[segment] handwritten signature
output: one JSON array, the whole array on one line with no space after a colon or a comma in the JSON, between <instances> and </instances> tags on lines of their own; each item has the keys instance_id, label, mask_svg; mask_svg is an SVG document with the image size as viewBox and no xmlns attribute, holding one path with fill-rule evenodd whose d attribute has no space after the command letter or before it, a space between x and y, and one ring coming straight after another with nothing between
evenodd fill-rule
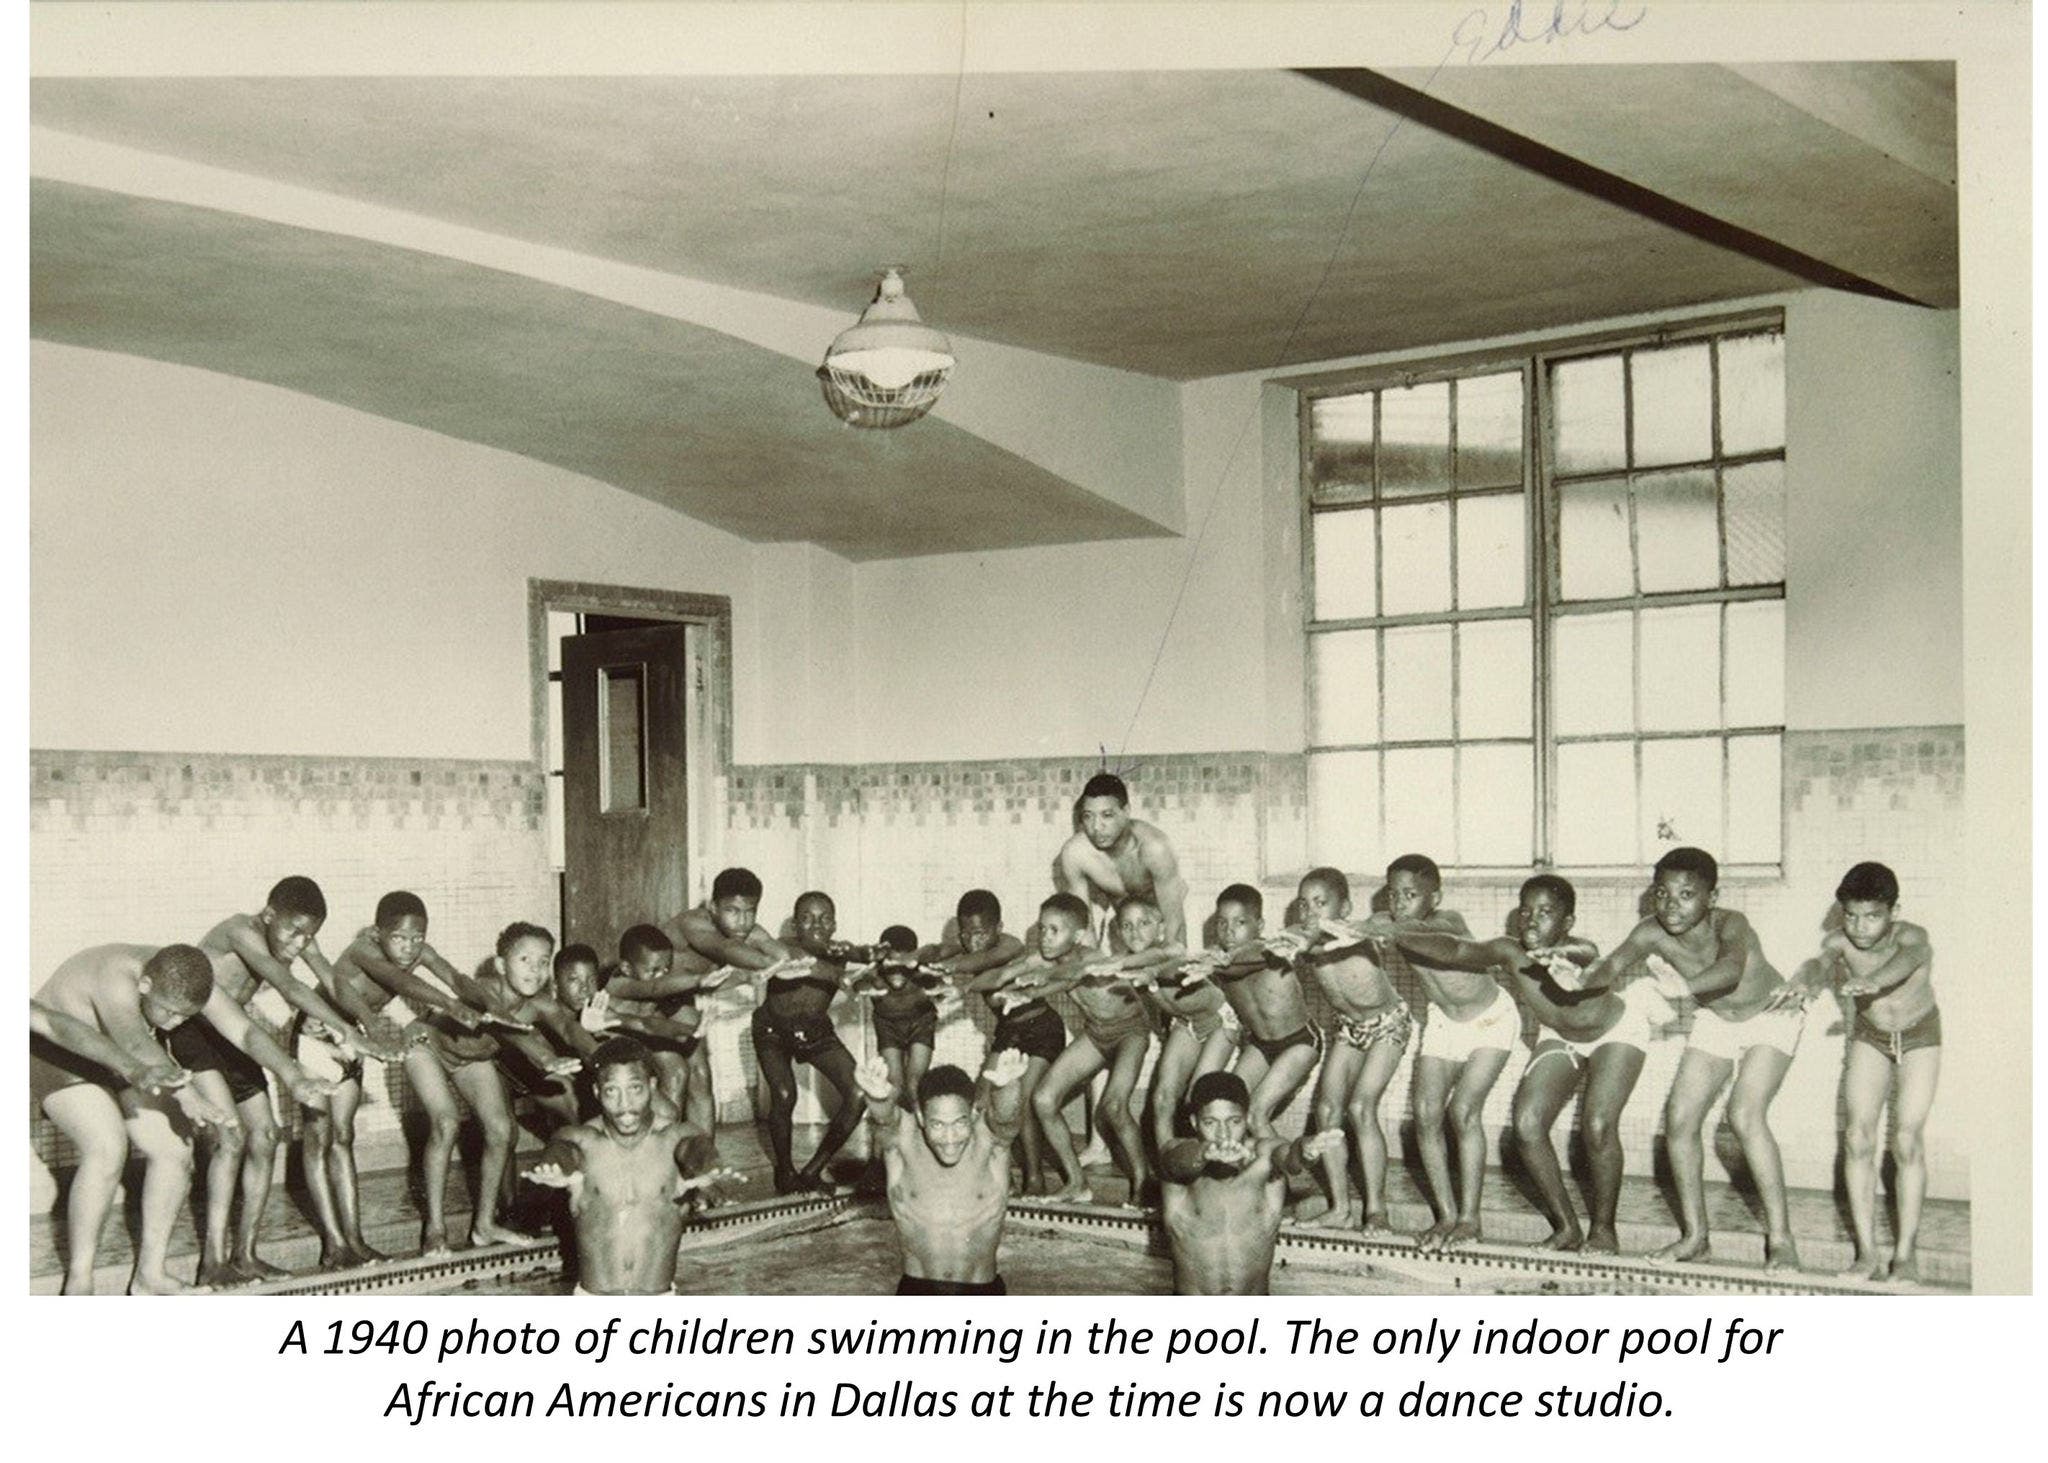
<instances>
[{"instance_id":1,"label":"handwritten signature","mask_svg":"<svg viewBox=\"0 0 2048 1463\"><path fill-rule=\"evenodd\" d=\"M1588 35L1604 30L1628 31L1640 24L1647 14L1647 5L1635 5L1631 16L1623 0L1605 0L1604 11L1600 9L1600 0L1553 0L1546 17L1536 5L1525 7L1522 0L1512 0L1501 17L1485 9L1472 10L1459 23L1453 34L1452 51L1464 51L1467 63L1477 64L1520 45L1548 44L1577 35Z\"/></svg>"}]
</instances>

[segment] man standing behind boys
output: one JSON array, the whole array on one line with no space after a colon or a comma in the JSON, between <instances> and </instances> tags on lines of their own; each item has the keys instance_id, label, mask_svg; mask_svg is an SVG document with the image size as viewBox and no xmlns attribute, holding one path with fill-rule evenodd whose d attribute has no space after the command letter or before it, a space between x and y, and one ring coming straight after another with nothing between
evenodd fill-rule
<instances>
[{"instance_id":1,"label":"man standing behind boys","mask_svg":"<svg viewBox=\"0 0 2048 1463\"><path fill-rule=\"evenodd\" d=\"M1768 1123L1768 1110L1794 1057L1804 1020L1798 1002L1779 998L1786 981L1766 960L1755 932L1740 912L1716 908L1718 865L1711 855L1695 847L1667 851L1654 868L1653 915L1585 973L1587 987L1614 985L1618 977L1639 966L1670 991L1699 1003L1664 1113L1665 1144L1680 1205L1681 1236L1649 1257L1659 1261L1693 1261L1706 1257L1710 1243L1705 1209L1703 1125L1710 1105L1734 1075L1727 1111L1758 1190L1766 1221L1765 1253L1767 1269L1797 1269L1799 1261L1791 1232L1781 1157Z\"/></svg>"},{"instance_id":2,"label":"man standing behind boys","mask_svg":"<svg viewBox=\"0 0 2048 1463\"><path fill-rule=\"evenodd\" d=\"M1159 910L1164 922L1163 938L1168 945L1185 943L1187 889L1170 842L1157 826L1131 818L1127 785L1118 776L1105 772L1093 776L1084 786L1079 807L1080 829L1063 844L1054 866L1057 886L1089 902L1093 923L1107 940L1114 936L1115 910L1128 897L1143 898Z\"/></svg>"}]
</instances>

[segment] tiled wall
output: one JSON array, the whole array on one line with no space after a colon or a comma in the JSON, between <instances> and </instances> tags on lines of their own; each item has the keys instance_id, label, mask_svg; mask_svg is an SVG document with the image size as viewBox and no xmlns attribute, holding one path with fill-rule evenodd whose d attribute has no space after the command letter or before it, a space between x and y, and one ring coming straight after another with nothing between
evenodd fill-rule
<instances>
[{"instance_id":1,"label":"tiled wall","mask_svg":"<svg viewBox=\"0 0 2048 1463\"><path fill-rule=\"evenodd\" d=\"M283 872L308 872L321 880L334 911L327 943L338 946L388 887L414 887L433 910L432 938L452 959L475 960L513 917L553 924L555 885L545 862L538 776L528 764L32 753L32 956L38 973L88 943L195 938L225 912L252 908ZM1013 930L1033 919L1080 788L1101 762L1094 758L839 766L739 766L731 775L722 858L754 868L768 886L763 918L779 924L801 890L822 887L837 898L843 935L863 939L898 921L934 938L963 889L981 884L998 892ZM1751 916L1772 959L1789 970L1812 949L1839 873L1859 858L1880 857L1900 872L1910 916L1940 935L1955 925L1960 883L1963 736L1959 728L1788 733L1784 877L1725 884L1721 900ZM1242 880L1263 884L1275 922L1310 855L1302 756L1241 752L1126 759L1135 812L1170 834L1191 889L1190 914L1206 914L1221 886ZM1825 1186L1835 1164L1841 1035L1826 1035L1827 1013L1818 1008L1774 1114L1793 1182ZM749 1113L753 1073L743 1011L716 1015L710 1035L723 1112L732 1119ZM1679 1045L1670 1040L1653 1052L1623 1128L1632 1170L1645 1171ZM1578 930L1609 945L1634 921L1641 880L1581 882ZM1929 1133L1930 1180L1937 1195L1964 1197L1968 1180L1960 1141L1938 1101ZM1445 896L1480 931L1499 929L1519 882L1453 881ZM977 1061L986 1017L976 1011L941 1031L940 1060ZM1999 975L1941 966L1944 999L1988 1002L1970 985ZM1497 1087L1488 1121L1504 1124L1518 1062ZM1398 1075L1382 1114L1390 1128L1405 1114L1406 1077ZM366 1132L390 1122L369 1111Z\"/></svg>"}]
</instances>

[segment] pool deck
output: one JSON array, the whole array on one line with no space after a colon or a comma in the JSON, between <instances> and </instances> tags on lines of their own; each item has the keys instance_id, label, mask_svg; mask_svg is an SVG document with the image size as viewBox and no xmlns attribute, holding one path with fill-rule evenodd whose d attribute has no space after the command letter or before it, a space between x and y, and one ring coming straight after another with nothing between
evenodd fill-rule
<instances>
[{"instance_id":1,"label":"pool deck","mask_svg":"<svg viewBox=\"0 0 2048 1463\"><path fill-rule=\"evenodd\" d=\"M410 1175L396 1149L361 1154L366 1161L388 1164L363 1173L361 1184L365 1235L373 1246L395 1257L416 1254L421 1228ZM1845 1267L1851 1256L1845 1213L1834 1193L1795 1189L1789 1195L1793 1229L1805 1264L1814 1275L1830 1275ZM1931 1285L1889 1289L1968 1289L1970 1220L1967 1204L1930 1200L1922 1217L1922 1270ZM1747 1270L1762 1264L1761 1227L1753 1196L1727 1182L1710 1182L1707 1194L1715 1262ZM277 1184L267 1211L259 1250L271 1263L299 1272L317 1267L319 1244L295 1182ZM1488 1170L1483 1219L1489 1253L1541 1241L1550 1229L1508 1171ZM1623 1253L1644 1254L1677 1236L1668 1197L1655 1179L1633 1175L1625 1181L1618 1215ZM719 1132L723 1159L748 1177L731 1192L741 1200L770 1198L769 1165L756 1128L732 1125ZM30 1216L30 1291L49 1294L59 1288L62 1271L62 1208ZM138 1179L131 1170L126 1215L109 1221L95 1272L102 1292L118 1291L127 1283ZM1431 1219L1416 1173L1397 1165L1389 1179L1391 1216L1398 1230L1420 1231ZM172 1273L189 1279L196 1264L195 1202L181 1215L171 1245ZM512 1220L537 1233L550 1232L551 1195L528 1189ZM469 1213L468 1174L459 1164L450 1179L448 1212L452 1235L464 1234ZM1123 1182L1107 1169L1089 1170L1097 1201L1114 1206L1125 1198ZM1313 1220L1321 1200L1307 1197L1293 1217ZM845 1160L841 1176L853 1178L861 1165ZM811 1134L799 1133L797 1152L806 1152Z\"/></svg>"}]
</instances>

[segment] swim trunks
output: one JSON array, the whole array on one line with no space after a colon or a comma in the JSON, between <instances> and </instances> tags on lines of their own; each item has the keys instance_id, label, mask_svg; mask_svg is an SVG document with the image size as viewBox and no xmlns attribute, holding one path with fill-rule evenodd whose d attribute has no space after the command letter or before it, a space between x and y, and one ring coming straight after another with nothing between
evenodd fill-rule
<instances>
[{"instance_id":1,"label":"swim trunks","mask_svg":"<svg viewBox=\"0 0 2048 1463\"><path fill-rule=\"evenodd\" d=\"M267 1092L264 1068L222 1036L204 1017L193 1017L172 1030L168 1044L168 1052L179 1065L194 1073L219 1072L225 1080L232 1100L236 1105Z\"/></svg>"},{"instance_id":2,"label":"swim trunks","mask_svg":"<svg viewBox=\"0 0 2048 1463\"><path fill-rule=\"evenodd\" d=\"M1768 1046L1789 1057L1795 1054L1804 1022L1804 1010L1796 1006L1761 1010L1740 1021L1731 1021L1704 1005L1694 1013L1692 1030L1686 1042L1687 1049L1736 1063L1754 1046Z\"/></svg>"},{"instance_id":3,"label":"swim trunks","mask_svg":"<svg viewBox=\"0 0 2048 1463\"><path fill-rule=\"evenodd\" d=\"M1939 1008L1933 1008L1910 1026L1896 1031L1887 1030L1876 1025L1860 1010L1856 1013L1851 1040L1869 1045L1884 1054L1895 1066L1911 1051L1938 1047L1943 1044Z\"/></svg>"},{"instance_id":4,"label":"swim trunks","mask_svg":"<svg viewBox=\"0 0 2048 1463\"><path fill-rule=\"evenodd\" d=\"M935 1003L918 991L914 1000L903 998L900 993L893 992L875 999L870 1012L877 1050L906 1050L913 1045L934 1046L937 1019ZM889 998L890 994L898 997L893 1002Z\"/></svg>"},{"instance_id":5,"label":"swim trunks","mask_svg":"<svg viewBox=\"0 0 2048 1463\"><path fill-rule=\"evenodd\" d=\"M1021 1050L1026 1056L1051 1061L1056 1060L1067 1044L1067 1031L1058 1013L1042 1001L1033 1001L999 1016L990 1047L991 1054L1008 1049Z\"/></svg>"},{"instance_id":6,"label":"swim trunks","mask_svg":"<svg viewBox=\"0 0 2048 1463\"><path fill-rule=\"evenodd\" d=\"M1651 1046L1654 1008L1662 1003L1651 980L1637 979L1619 988L1616 993L1622 1001L1623 1009L1614 1022L1605 1032L1587 1041L1573 1041L1553 1031L1545 1031L1536 1046L1531 1061L1554 1052L1561 1052L1576 1063L1589 1059L1594 1052L1606 1045L1625 1045L1647 1053Z\"/></svg>"},{"instance_id":7,"label":"swim trunks","mask_svg":"<svg viewBox=\"0 0 2048 1463\"><path fill-rule=\"evenodd\" d=\"M928 1279L904 1274L900 1280L894 1294L916 1296L999 1296L1008 1294L1005 1283L1000 1276L986 1282L964 1282Z\"/></svg>"},{"instance_id":8,"label":"swim trunks","mask_svg":"<svg viewBox=\"0 0 2048 1463\"><path fill-rule=\"evenodd\" d=\"M1291 1034L1271 1040L1259 1038L1247 1029L1244 1036L1244 1043L1256 1050L1271 1064L1287 1051L1297 1047L1306 1047L1319 1055L1322 1049L1322 1034L1311 1025L1305 1025Z\"/></svg>"},{"instance_id":9,"label":"swim trunks","mask_svg":"<svg viewBox=\"0 0 2048 1463\"><path fill-rule=\"evenodd\" d=\"M751 1026L755 1051L776 1050L793 1059L798 1059L814 1064L835 1049L850 1056L829 1016L822 1013L803 1017L783 1017L775 1014L765 1005L754 1010Z\"/></svg>"},{"instance_id":10,"label":"swim trunks","mask_svg":"<svg viewBox=\"0 0 2048 1463\"><path fill-rule=\"evenodd\" d=\"M1126 1041L1141 1036L1149 1040L1155 1030L1150 1008L1141 1002L1134 1002L1126 1011L1104 1019L1093 1015L1086 1008L1076 1005L1081 1017L1082 1035L1106 1056L1114 1054Z\"/></svg>"},{"instance_id":11,"label":"swim trunks","mask_svg":"<svg viewBox=\"0 0 2048 1463\"><path fill-rule=\"evenodd\" d=\"M1359 1018L1340 1016L1337 1022L1337 1037L1359 1052L1369 1051L1375 1044L1390 1043L1396 1047L1405 1046L1409 1038L1413 1022L1406 1005L1397 1003L1371 1016Z\"/></svg>"},{"instance_id":12,"label":"swim trunks","mask_svg":"<svg viewBox=\"0 0 2048 1463\"><path fill-rule=\"evenodd\" d=\"M346 1051L327 1034L316 1033L314 1019L300 1012L290 1025L290 1049L294 1058L310 1077L336 1082L352 1081L361 1086L365 1075L365 1058L353 1049Z\"/></svg>"},{"instance_id":13,"label":"swim trunks","mask_svg":"<svg viewBox=\"0 0 2048 1463\"><path fill-rule=\"evenodd\" d=\"M1168 1017L1168 1030L1177 1029L1184 1031L1198 1043L1204 1044L1219 1031L1231 1024L1224 1013L1228 1008L1220 1008L1189 1014L1175 1014Z\"/></svg>"},{"instance_id":14,"label":"swim trunks","mask_svg":"<svg viewBox=\"0 0 2048 1463\"><path fill-rule=\"evenodd\" d=\"M417 1045L428 1050L451 1075L464 1068L491 1060L502 1049L498 1038L485 1031L468 1032L454 1027L437 1014L415 1019L402 1033L408 1052Z\"/></svg>"},{"instance_id":15,"label":"swim trunks","mask_svg":"<svg viewBox=\"0 0 2048 1463\"><path fill-rule=\"evenodd\" d=\"M118 1094L127 1084L117 1073L32 1033L29 1053L31 1107L32 1113L40 1110L45 1099L57 1092L79 1085L97 1085L111 1094Z\"/></svg>"},{"instance_id":16,"label":"swim trunks","mask_svg":"<svg viewBox=\"0 0 2048 1463\"><path fill-rule=\"evenodd\" d=\"M1429 1012L1418 1051L1418 1056L1453 1062L1463 1062L1481 1050L1511 1051L1520 1037L1519 1009L1504 989L1496 986L1492 1000L1473 1017L1462 1021L1448 1016L1441 1008L1433 1007Z\"/></svg>"}]
</instances>

